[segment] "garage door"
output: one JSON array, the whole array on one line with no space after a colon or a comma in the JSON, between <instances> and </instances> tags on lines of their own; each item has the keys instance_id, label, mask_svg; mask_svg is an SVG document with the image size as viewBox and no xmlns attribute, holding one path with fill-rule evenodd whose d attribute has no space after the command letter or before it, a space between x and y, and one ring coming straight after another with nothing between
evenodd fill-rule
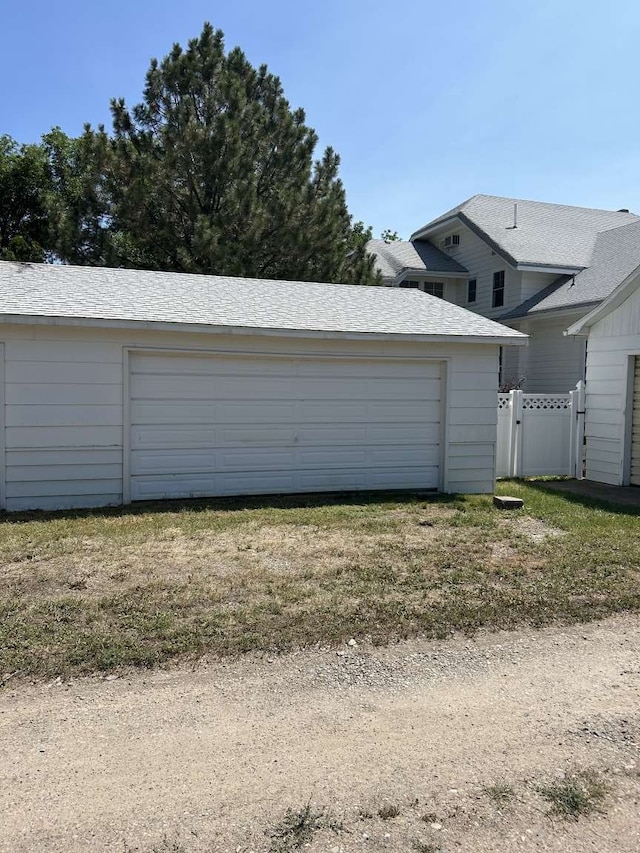
<instances>
[{"instance_id":1,"label":"garage door","mask_svg":"<svg viewBox=\"0 0 640 853\"><path fill-rule=\"evenodd\" d=\"M393 360L299 358L141 354L130 355L131 421L131 500L246 494L353 489L437 488L439 482L441 362Z\"/></svg>"},{"instance_id":2,"label":"garage door","mask_svg":"<svg viewBox=\"0 0 640 853\"><path fill-rule=\"evenodd\" d=\"M631 470L630 481L632 485L640 486L640 356L635 356L633 403L632 436L631 459Z\"/></svg>"}]
</instances>

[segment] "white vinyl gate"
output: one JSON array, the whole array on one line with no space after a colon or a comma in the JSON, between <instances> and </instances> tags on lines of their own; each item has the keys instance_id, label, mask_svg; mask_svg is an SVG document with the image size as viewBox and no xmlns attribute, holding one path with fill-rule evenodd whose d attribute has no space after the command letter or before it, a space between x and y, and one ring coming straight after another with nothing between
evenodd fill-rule
<instances>
[{"instance_id":1,"label":"white vinyl gate","mask_svg":"<svg viewBox=\"0 0 640 853\"><path fill-rule=\"evenodd\" d=\"M575 390L565 394L527 394L519 390L499 395L496 473L498 477L513 477L555 475L568 475L579 479L583 477L583 457L585 388L583 382L579 382Z\"/></svg>"}]
</instances>

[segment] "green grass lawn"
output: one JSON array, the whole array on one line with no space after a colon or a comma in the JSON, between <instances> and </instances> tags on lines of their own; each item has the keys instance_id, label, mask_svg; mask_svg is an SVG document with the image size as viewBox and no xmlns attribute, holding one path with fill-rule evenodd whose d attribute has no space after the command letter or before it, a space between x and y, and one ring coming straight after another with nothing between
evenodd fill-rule
<instances>
[{"instance_id":1,"label":"green grass lawn","mask_svg":"<svg viewBox=\"0 0 640 853\"><path fill-rule=\"evenodd\" d=\"M543 483L526 484L502 483L499 491L524 497L525 509L505 513L494 509L490 497L465 496L424 498L371 495L342 498L309 497L161 505L85 513L9 515L0 522L0 679L10 673L45 677L159 664L172 658L238 654L251 650L278 651L319 643L338 643L354 636L382 643L419 634L442 637L450 633L599 618L615 612L640 610L640 519L636 511L546 491Z\"/></svg>"}]
</instances>

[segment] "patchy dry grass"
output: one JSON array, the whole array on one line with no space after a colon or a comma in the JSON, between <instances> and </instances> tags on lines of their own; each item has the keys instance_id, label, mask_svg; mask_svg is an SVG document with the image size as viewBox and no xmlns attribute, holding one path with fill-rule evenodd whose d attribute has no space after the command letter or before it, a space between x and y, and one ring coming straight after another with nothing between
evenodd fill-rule
<instances>
[{"instance_id":1,"label":"patchy dry grass","mask_svg":"<svg viewBox=\"0 0 640 853\"><path fill-rule=\"evenodd\" d=\"M607 784L593 771L576 771L567 773L560 779L552 783L539 786L538 791L543 798L550 804L550 815L572 820L600 809L607 793Z\"/></svg>"},{"instance_id":2,"label":"patchy dry grass","mask_svg":"<svg viewBox=\"0 0 640 853\"><path fill-rule=\"evenodd\" d=\"M341 831L342 827L340 822L332 819L327 808L314 809L309 801L305 806L298 810L288 809L283 817L277 824L266 831L266 833L270 839L270 853L292 853L304 846L308 846L316 833L326 828L330 829L336 833Z\"/></svg>"},{"instance_id":3,"label":"patchy dry grass","mask_svg":"<svg viewBox=\"0 0 640 853\"><path fill-rule=\"evenodd\" d=\"M500 782L484 787L483 791L496 806L503 806L509 803L515 797L515 791L513 785L505 782Z\"/></svg>"},{"instance_id":4,"label":"patchy dry grass","mask_svg":"<svg viewBox=\"0 0 640 853\"><path fill-rule=\"evenodd\" d=\"M464 631L597 618L619 610L640 610L640 527L637 514L598 503L582 503L535 485L508 483L501 490L524 497L526 509L505 515L492 507L489 497L434 498L369 496L341 499L310 497L167 505L98 512L6 516L0 524L0 678L14 672L42 676L63 675L128 666L153 666L175 657L236 654L251 650L279 651L302 645L342 642L353 636L368 637L378 644L420 633L444 637L452 630Z\"/></svg>"}]
</instances>

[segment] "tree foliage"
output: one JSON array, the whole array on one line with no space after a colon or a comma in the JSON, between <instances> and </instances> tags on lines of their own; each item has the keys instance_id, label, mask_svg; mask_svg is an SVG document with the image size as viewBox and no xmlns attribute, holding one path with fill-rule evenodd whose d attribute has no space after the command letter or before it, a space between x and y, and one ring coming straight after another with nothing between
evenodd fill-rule
<instances>
[{"instance_id":1,"label":"tree foliage","mask_svg":"<svg viewBox=\"0 0 640 853\"><path fill-rule=\"evenodd\" d=\"M18 148L8 140L0 150L0 183L10 171L9 183L24 205L9 202L0 209L0 218L13 210L11 222L0 221L0 252L42 260L47 256L71 263L302 280L378 283L374 258L365 251L370 232L362 223L352 223L339 173L339 155L329 146L316 160L317 134L307 125L303 109L292 109L285 97L280 80L264 66L255 69L238 47L226 53L222 34L206 23L199 37L190 41L185 50L177 43L163 61L151 60L141 103L130 108L122 98L111 102L113 129L87 127L79 138L69 138L57 127L43 137L42 145Z\"/></svg>"},{"instance_id":2,"label":"tree foliage","mask_svg":"<svg viewBox=\"0 0 640 853\"><path fill-rule=\"evenodd\" d=\"M88 126L79 138L70 138L59 128L54 128L42 138L48 164L51 192L48 210L51 229L50 248L56 257L68 263L94 266L107 264L112 260L110 250L111 199L107 189L107 172L106 168L108 140L103 132L94 133Z\"/></svg>"},{"instance_id":3,"label":"tree foliage","mask_svg":"<svg viewBox=\"0 0 640 853\"><path fill-rule=\"evenodd\" d=\"M130 110L123 100L112 101L114 135L108 164L112 202L112 249L117 263L128 266L299 280L338 280L346 276L345 260L352 229L343 186L338 176L339 157L330 147L314 162L317 134L305 124L304 110L291 110L278 79L264 65L255 70L238 47L225 54L223 34L206 24L199 38L190 41L185 51L177 44L162 62L153 60L147 75L143 101Z\"/></svg>"},{"instance_id":4,"label":"tree foliage","mask_svg":"<svg viewBox=\"0 0 640 853\"><path fill-rule=\"evenodd\" d=\"M47 250L50 244L48 209L51 193L47 156L40 145L20 145L10 137L0 135L0 259L4 260L41 262L47 259Z\"/></svg>"}]
</instances>

